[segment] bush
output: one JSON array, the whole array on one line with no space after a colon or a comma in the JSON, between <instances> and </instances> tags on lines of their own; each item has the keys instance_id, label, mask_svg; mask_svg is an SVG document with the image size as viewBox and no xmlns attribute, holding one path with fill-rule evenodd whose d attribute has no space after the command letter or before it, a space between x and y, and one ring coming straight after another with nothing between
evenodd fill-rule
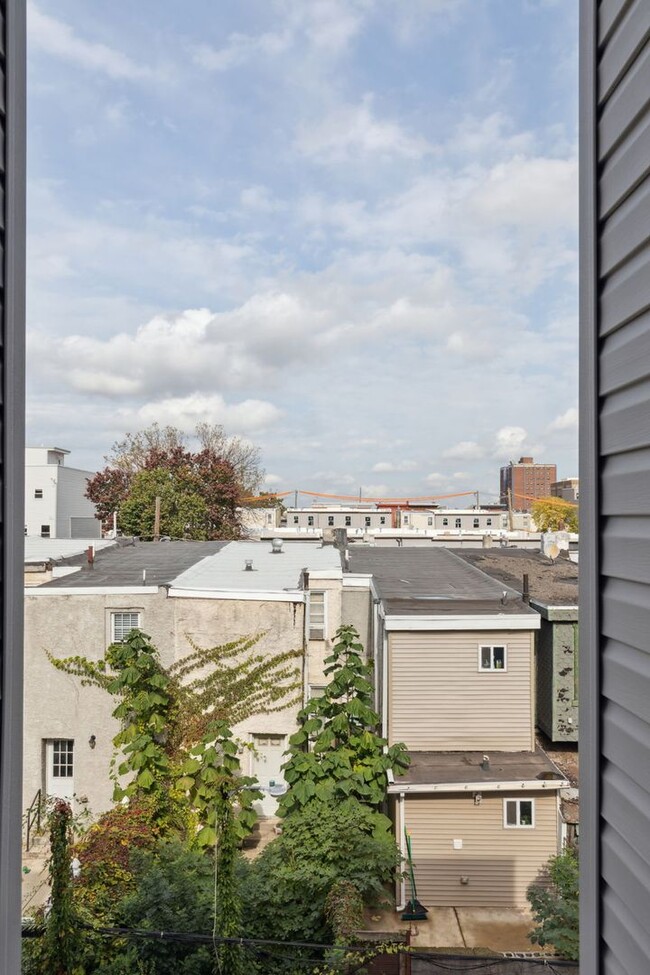
<instances>
[{"instance_id":1,"label":"bush","mask_svg":"<svg viewBox=\"0 0 650 975\"><path fill-rule=\"evenodd\" d=\"M354 798L334 805L314 801L284 820L282 833L249 866L242 883L243 925L247 936L267 938L333 943L333 933L327 917L328 896L333 888L347 882L355 887L366 905L383 900L386 885L394 878L400 862L399 852L391 834L389 820Z\"/></svg>"},{"instance_id":2,"label":"bush","mask_svg":"<svg viewBox=\"0 0 650 975\"><path fill-rule=\"evenodd\" d=\"M538 926L529 936L531 941L542 946L551 944L561 956L569 960L579 960L579 868L577 852L573 848L567 847L558 855L549 860L547 866L547 881L543 884L534 884L529 887L527 895L531 906L534 918Z\"/></svg>"}]
</instances>

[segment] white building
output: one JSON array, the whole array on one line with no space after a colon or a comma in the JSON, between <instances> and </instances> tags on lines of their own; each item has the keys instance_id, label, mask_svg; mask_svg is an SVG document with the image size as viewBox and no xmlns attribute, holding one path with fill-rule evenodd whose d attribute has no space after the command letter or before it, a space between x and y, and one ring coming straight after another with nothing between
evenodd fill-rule
<instances>
[{"instance_id":1,"label":"white building","mask_svg":"<svg viewBox=\"0 0 650 975\"><path fill-rule=\"evenodd\" d=\"M94 472L65 467L65 456L70 452L57 447L43 448L27 447L25 453L25 535L47 538L101 538L101 524L95 515L95 507L85 496L88 478L92 477Z\"/></svg>"}]
</instances>

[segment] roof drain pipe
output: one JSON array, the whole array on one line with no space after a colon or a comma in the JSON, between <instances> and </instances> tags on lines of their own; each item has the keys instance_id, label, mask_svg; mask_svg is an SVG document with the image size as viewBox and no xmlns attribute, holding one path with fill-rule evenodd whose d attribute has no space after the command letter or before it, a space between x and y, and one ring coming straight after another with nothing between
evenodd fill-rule
<instances>
[{"instance_id":1,"label":"roof drain pipe","mask_svg":"<svg viewBox=\"0 0 650 975\"><path fill-rule=\"evenodd\" d=\"M530 603L529 574L523 574L523 584L522 601L527 604Z\"/></svg>"},{"instance_id":2,"label":"roof drain pipe","mask_svg":"<svg viewBox=\"0 0 650 975\"><path fill-rule=\"evenodd\" d=\"M398 804L397 827L399 838L399 845L402 864L402 868L407 859L405 824L405 793L399 793ZM402 875L401 879L397 881L397 887L396 898L399 902L395 908L396 913L402 913L406 908L406 878L402 869Z\"/></svg>"}]
</instances>

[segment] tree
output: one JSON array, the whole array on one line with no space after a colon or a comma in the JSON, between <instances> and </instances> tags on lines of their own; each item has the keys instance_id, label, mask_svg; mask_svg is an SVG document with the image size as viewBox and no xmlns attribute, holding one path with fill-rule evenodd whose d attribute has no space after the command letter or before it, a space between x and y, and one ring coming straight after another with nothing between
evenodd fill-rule
<instances>
[{"instance_id":1,"label":"tree","mask_svg":"<svg viewBox=\"0 0 650 975\"><path fill-rule=\"evenodd\" d=\"M578 506L559 498L553 497L546 497L535 501L532 506L532 514L535 524L540 532L564 530L577 533L579 529L579 515Z\"/></svg>"},{"instance_id":2,"label":"tree","mask_svg":"<svg viewBox=\"0 0 650 975\"><path fill-rule=\"evenodd\" d=\"M388 769L399 772L409 767L409 758L403 743L390 745L378 734L379 716L373 709L372 664L363 661L363 646L358 641L358 632L351 626L341 626L337 632L337 641L330 656L325 660L325 674L332 677L321 696L311 699L298 715L300 730L290 737L287 761L284 766L284 776L290 787L280 801L279 812L281 816L288 816L315 798L324 802L336 802L351 796L376 808L385 798L388 781Z\"/></svg>"},{"instance_id":3,"label":"tree","mask_svg":"<svg viewBox=\"0 0 650 975\"><path fill-rule=\"evenodd\" d=\"M240 527L237 509L241 499L257 490L263 479L259 449L239 438L228 436L221 426L202 423L195 428L200 450L189 450L187 439L181 431L171 426L161 428L156 424L116 442L106 457L107 466L88 480L86 495L96 506L97 516L110 528L114 512L118 512L118 521L123 530L146 537L152 537L156 495L161 497L161 533L177 537L219 538L240 536Z\"/></svg>"},{"instance_id":4,"label":"tree","mask_svg":"<svg viewBox=\"0 0 650 975\"><path fill-rule=\"evenodd\" d=\"M547 875L542 884L534 884L529 887L527 894L537 926L529 936L532 942L543 946L550 944L567 960L579 960L579 869L578 854L574 848L567 847L558 855L550 858L546 870Z\"/></svg>"}]
</instances>

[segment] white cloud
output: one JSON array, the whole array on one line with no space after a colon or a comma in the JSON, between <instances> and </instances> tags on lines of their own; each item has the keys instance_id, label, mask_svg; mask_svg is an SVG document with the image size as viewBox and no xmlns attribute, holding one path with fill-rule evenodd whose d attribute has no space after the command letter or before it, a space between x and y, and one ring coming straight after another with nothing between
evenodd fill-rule
<instances>
[{"instance_id":1,"label":"white cloud","mask_svg":"<svg viewBox=\"0 0 650 975\"><path fill-rule=\"evenodd\" d=\"M362 484L362 495L366 498L371 498L375 497L378 498L391 496L391 489L384 483Z\"/></svg>"},{"instance_id":2,"label":"white cloud","mask_svg":"<svg viewBox=\"0 0 650 975\"><path fill-rule=\"evenodd\" d=\"M114 79L135 80L154 76L150 69L133 61L122 52L114 49L102 43L88 41L80 37L66 24L44 13L31 2L28 6L28 38L30 47L70 62L84 68L105 74Z\"/></svg>"},{"instance_id":3,"label":"white cloud","mask_svg":"<svg viewBox=\"0 0 650 975\"><path fill-rule=\"evenodd\" d=\"M464 460L477 459L483 457L485 453L484 449L481 445L474 441L462 441L443 451L443 457L451 459L457 459Z\"/></svg>"},{"instance_id":4,"label":"white cloud","mask_svg":"<svg viewBox=\"0 0 650 975\"><path fill-rule=\"evenodd\" d=\"M373 97L367 93L359 105L341 105L314 124L302 126L294 144L299 152L319 163L346 163L359 156L369 156L376 162L382 158L399 157L410 159L419 159L431 149L423 137L410 135L395 121L377 119L372 110Z\"/></svg>"},{"instance_id":5,"label":"white cloud","mask_svg":"<svg viewBox=\"0 0 650 975\"><path fill-rule=\"evenodd\" d=\"M271 473L267 473L264 477L263 482L266 486L271 487L276 487L285 483L285 479L278 475Z\"/></svg>"},{"instance_id":6,"label":"white cloud","mask_svg":"<svg viewBox=\"0 0 650 975\"><path fill-rule=\"evenodd\" d=\"M222 72L247 64L251 60L260 56L274 57L286 52L291 45L293 39L290 31L276 33L270 32L258 35L249 35L241 33L235 33L231 34L225 47L217 49L206 44L201 44L195 47L192 54L195 63L206 70Z\"/></svg>"},{"instance_id":7,"label":"white cloud","mask_svg":"<svg viewBox=\"0 0 650 975\"><path fill-rule=\"evenodd\" d=\"M184 397L170 398L155 402L148 402L137 410L137 418L144 426L156 422L162 426L171 425L189 432L193 431L199 422L222 425L231 433L259 432L276 423L281 415L281 411L270 402L250 399L237 403L228 404L220 394L205 395L194 394Z\"/></svg>"},{"instance_id":8,"label":"white cloud","mask_svg":"<svg viewBox=\"0 0 650 975\"><path fill-rule=\"evenodd\" d=\"M553 420L549 426L549 431L554 431L577 430L579 417L577 408L569 408L564 413L559 415Z\"/></svg>"},{"instance_id":9,"label":"white cloud","mask_svg":"<svg viewBox=\"0 0 650 975\"><path fill-rule=\"evenodd\" d=\"M448 476L437 472L431 472L425 479L427 483L433 486L439 486L443 484L448 482Z\"/></svg>"},{"instance_id":10,"label":"white cloud","mask_svg":"<svg viewBox=\"0 0 650 975\"><path fill-rule=\"evenodd\" d=\"M495 436L495 440L493 456L503 459L509 459L525 450L525 446L528 434L524 428L516 426L505 426L498 430Z\"/></svg>"},{"instance_id":11,"label":"white cloud","mask_svg":"<svg viewBox=\"0 0 650 975\"><path fill-rule=\"evenodd\" d=\"M453 480L466 480L470 477L469 473L460 471L462 472L456 472L452 474Z\"/></svg>"},{"instance_id":12,"label":"white cloud","mask_svg":"<svg viewBox=\"0 0 650 975\"><path fill-rule=\"evenodd\" d=\"M377 462L372 468L372 472L377 473L402 472L407 472L417 470L419 466L417 462L413 461L405 460L404 461L394 462Z\"/></svg>"}]
</instances>

